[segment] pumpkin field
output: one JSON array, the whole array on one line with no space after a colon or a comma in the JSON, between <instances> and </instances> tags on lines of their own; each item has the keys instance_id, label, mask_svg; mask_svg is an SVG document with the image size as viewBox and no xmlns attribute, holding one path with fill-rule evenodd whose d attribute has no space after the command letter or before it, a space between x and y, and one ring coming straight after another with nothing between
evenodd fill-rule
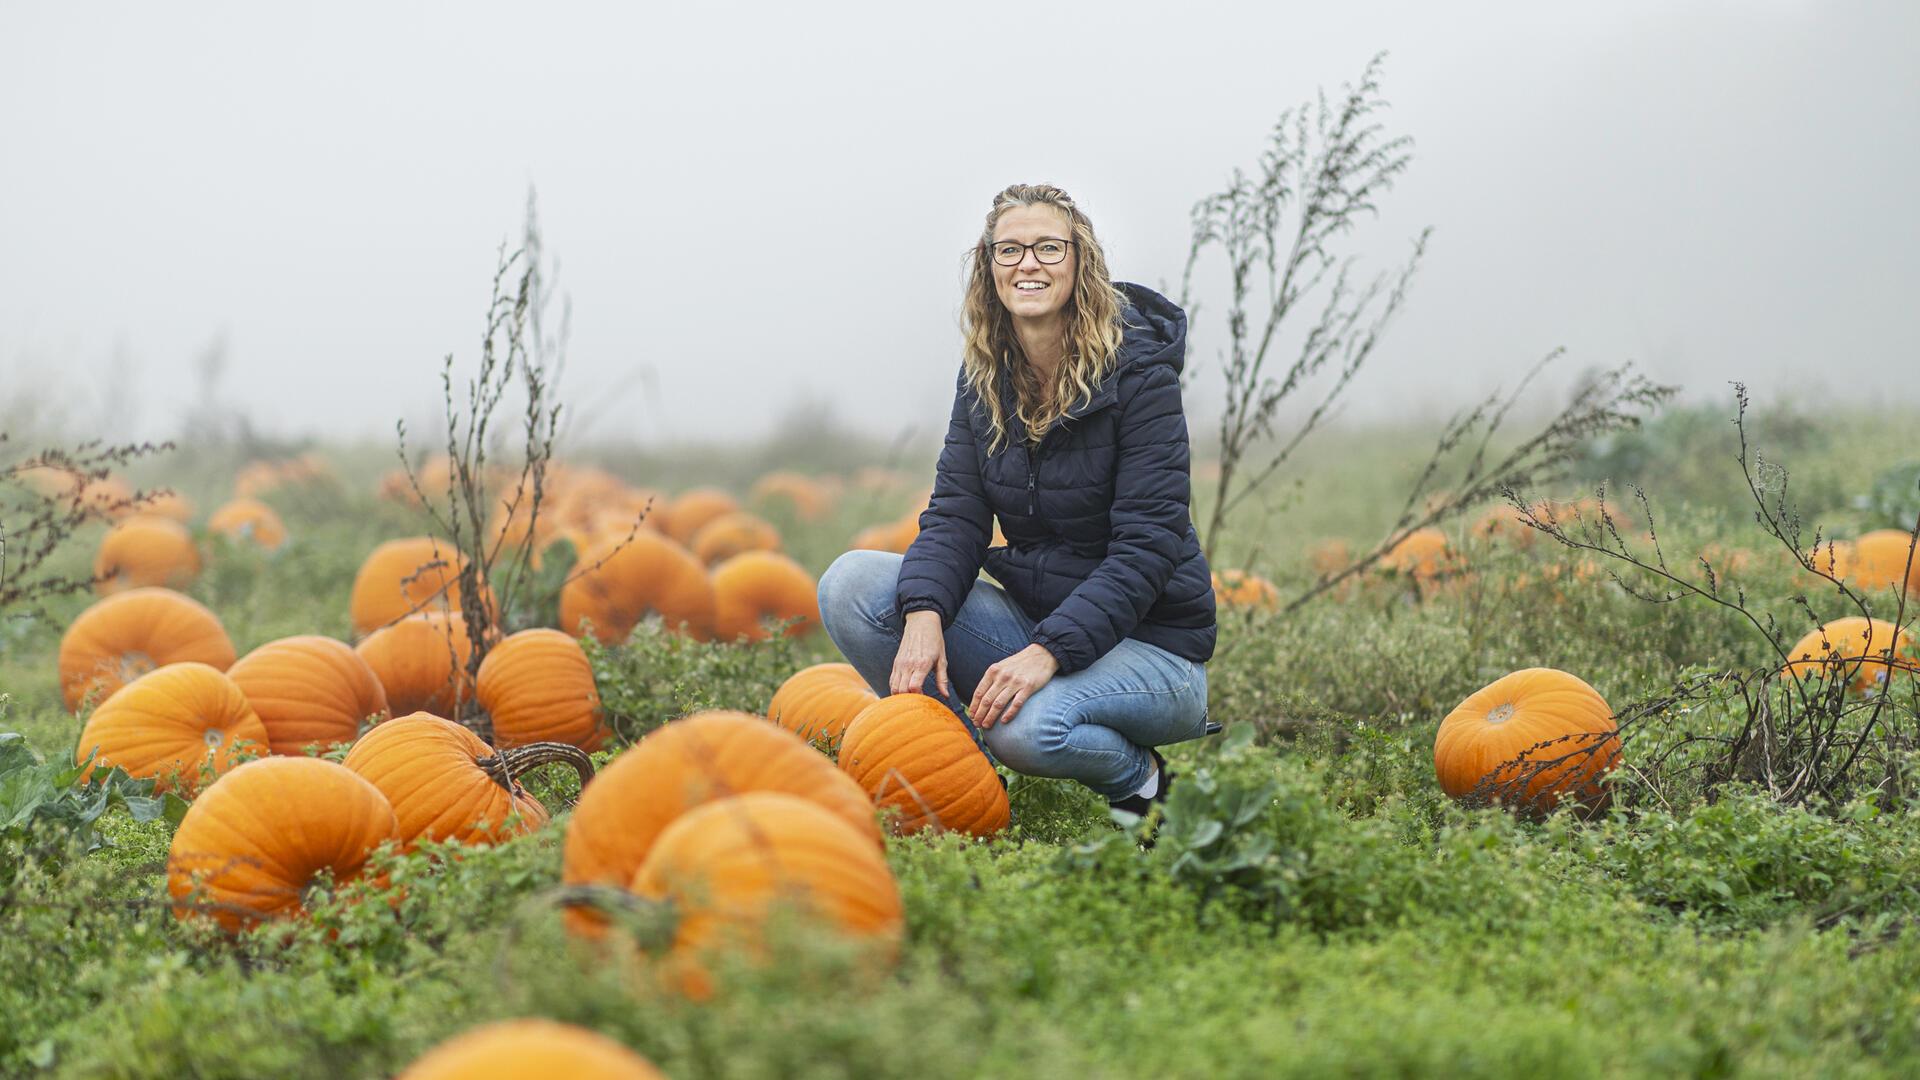
<instances>
[{"instance_id":1,"label":"pumpkin field","mask_svg":"<svg viewBox=\"0 0 1920 1080\"><path fill-rule=\"evenodd\" d=\"M877 699L819 632L813 582L841 551L910 544L932 468L824 439L765 460L750 453L542 458L538 513L515 499L525 468L460 478L471 457L326 445L269 455L187 446L90 465L81 456L19 456L0 491L9 528L64 520L57 546L21 556L0 638L0 1075L84 1077L668 1076L672 1077L1910 1075L1920 1067L1920 682L1911 628L1920 575L1908 552L1919 496L1909 413L1826 415L1674 405L1577 446L1550 489L1511 493L1412 528L1396 501L1423 466L1408 440L1358 428L1326 434L1290 489L1267 490L1212 555L1221 620L1209 710L1221 733L1168 748L1171 796L1147 821L1113 813L1084 787L996 770L950 711L917 694ZM1742 478L1758 447L1787 470Z\"/></svg>"}]
</instances>

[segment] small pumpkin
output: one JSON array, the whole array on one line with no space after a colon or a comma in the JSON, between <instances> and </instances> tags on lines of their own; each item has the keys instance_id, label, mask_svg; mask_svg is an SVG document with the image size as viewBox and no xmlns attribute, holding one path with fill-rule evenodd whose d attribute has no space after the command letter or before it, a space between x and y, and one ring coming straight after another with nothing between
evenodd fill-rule
<instances>
[{"instance_id":1,"label":"small pumpkin","mask_svg":"<svg viewBox=\"0 0 1920 1080\"><path fill-rule=\"evenodd\" d=\"M431 537L414 537L383 542L366 558L356 576L350 599L350 615L355 632L363 636L398 620L420 613L459 611L462 605L458 576L465 562L450 542Z\"/></svg>"},{"instance_id":2,"label":"small pumpkin","mask_svg":"<svg viewBox=\"0 0 1920 1080\"><path fill-rule=\"evenodd\" d=\"M166 518L183 525L191 524L194 514L193 502L170 487L147 493L146 497L139 502L138 513Z\"/></svg>"},{"instance_id":3,"label":"small pumpkin","mask_svg":"<svg viewBox=\"0 0 1920 1080\"><path fill-rule=\"evenodd\" d=\"M588 1029L543 1019L517 1019L482 1025L438 1044L398 1075L397 1080L520 1080L549 1077L573 1080L665 1080L665 1076L643 1058L619 1043Z\"/></svg>"},{"instance_id":4,"label":"small pumpkin","mask_svg":"<svg viewBox=\"0 0 1920 1080\"><path fill-rule=\"evenodd\" d=\"M120 688L91 714L81 732L76 750L76 764L92 758L90 770L117 766L135 777L156 779L156 789L177 791L189 796L200 786L203 766L217 776L237 766L245 755L267 752L269 733L239 687L224 673L206 664L186 662L161 666Z\"/></svg>"},{"instance_id":5,"label":"small pumpkin","mask_svg":"<svg viewBox=\"0 0 1920 1080\"><path fill-rule=\"evenodd\" d=\"M1854 561L1854 546L1852 541L1824 539L1806 553L1808 562L1814 570L1840 581L1846 581L1850 577Z\"/></svg>"},{"instance_id":6,"label":"small pumpkin","mask_svg":"<svg viewBox=\"0 0 1920 1080\"><path fill-rule=\"evenodd\" d=\"M1904 589L1910 593L1920 597L1920 554L1912 554L1912 563L1909 567L1910 553L1914 543L1914 534L1895 529L1883 529L1867 533L1854 541L1852 563L1848 576L1849 580L1860 588L1871 591Z\"/></svg>"},{"instance_id":7,"label":"small pumpkin","mask_svg":"<svg viewBox=\"0 0 1920 1080\"><path fill-rule=\"evenodd\" d=\"M489 650L477 673L477 700L492 718L495 743L505 748L553 740L589 750L598 749L607 735L591 665L578 640L556 630L536 628L509 635Z\"/></svg>"},{"instance_id":8,"label":"small pumpkin","mask_svg":"<svg viewBox=\"0 0 1920 1080\"><path fill-rule=\"evenodd\" d=\"M276 550L286 541L288 534L285 526L278 514L267 504L252 498L236 498L216 509L209 519L207 525L208 531L223 535L236 542L247 542L269 551Z\"/></svg>"},{"instance_id":9,"label":"small pumpkin","mask_svg":"<svg viewBox=\"0 0 1920 1080\"><path fill-rule=\"evenodd\" d=\"M1251 608L1264 611L1276 611L1280 603L1279 592L1272 582L1263 576L1239 569L1229 569L1213 573L1212 582L1218 604L1230 608Z\"/></svg>"},{"instance_id":10,"label":"small pumpkin","mask_svg":"<svg viewBox=\"0 0 1920 1080\"><path fill-rule=\"evenodd\" d=\"M775 693L769 705L767 716L770 721L806 739L838 740L853 716L880 699L854 667L845 663L822 663L805 668L788 678Z\"/></svg>"},{"instance_id":11,"label":"small pumpkin","mask_svg":"<svg viewBox=\"0 0 1920 1080\"><path fill-rule=\"evenodd\" d=\"M168 890L178 919L206 914L232 933L270 919L302 915L307 894L324 872L339 886L358 878L371 854L382 844L396 839L397 821L393 808L375 786L345 766L320 758L274 757L243 764L210 786L187 812L173 838L168 857Z\"/></svg>"},{"instance_id":12,"label":"small pumpkin","mask_svg":"<svg viewBox=\"0 0 1920 1080\"><path fill-rule=\"evenodd\" d=\"M820 627L817 586L812 576L793 559L772 551L750 551L733 556L713 569L711 577L715 599L715 636L724 641L762 641L769 635L761 620L768 618L780 621L798 620L785 628L785 637L800 636Z\"/></svg>"},{"instance_id":13,"label":"small pumpkin","mask_svg":"<svg viewBox=\"0 0 1920 1080\"><path fill-rule=\"evenodd\" d=\"M983 837L997 833L1009 825L1010 811L1006 787L961 720L949 708L925 694L892 694L868 706L848 724L839 752L839 765L881 808L896 811L895 828L905 834L927 829L960 831Z\"/></svg>"},{"instance_id":14,"label":"small pumpkin","mask_svg":"<svg viewBox=\"0 0 1920 1080\"><path fill-rule=\"evenodd\" d=\"M646 529L632 536L601 540L582 553L573 575L562 588L559 608L561 629L574 636L585 632L584 624L590 620L595 637L606 644L623 640L646 614L658 613L669 627L704 641L713 635L715 598L703 564L671 539Z\"/></svg>"},{"instance_id":15,"label":"small pumpkin","mask_svg":"<svg viewBox=\"0 0 1920 1080\"><path fill-rule=\"evenodd\" d=\"M873 526L863 530L853 537L850 547L855 550L878 550L904 554L919 534L918 512L914 512L894 521Z\"/></svg>"},{"instance_id":16,"label":"small pumpkin","mask_svg":"<svg viewBox=\"0 0 1920 1080\"><path fill-rule=\"evenodd\" d=\"M428 713L418 712L377 725L354 743L343 763L379 788L397 814L399 840L410 847L423 840L489 844L536 830L549 820L544 806L518 783L519 775L544 763L564 760L581 772L583 785L592 775L591 760L575 748L547 744L518 753L497 751L464 726Z\"/></svg>"},{"instance_id":17,"label":"small pumpkin","mask_svg":"<svg viewBox=\"0 0 1920 1080\"><path fill-rule=\"evenodd\" d=\"M731 494L717 488L705 487L685 491L670 502L663 517L664 531L679 544L688 545L701 528L716 518L740 510L738 502Z\"/></svg>"},{"instance_id":18,"label":"small pumpkin","mask_svg":"<svg viewBox=\"0 0 1920 1080\"><path fill-rule=\"evenodd\" d=\"M1789 651L1785 674L1794 679L1820 678L1830 668L1841 668L1851 690L1859 692L1885 688L1896 670L1910 675L1920 670L1914 654L1915 638L1909 630L1884 620L1856 616L1832 620L1802 637Z\"/></svg>"},{"instance_id":19,"label":"small pumpkin","mask_svg":"<svg viewBox=\"0 0 1920 1080\"><path fill-rule=\"evenodd\" d=\"M1593 687L1570 673L1546 667L1512 672L1468 697L1442 721L1436 737L1434 756L1436 772L1443 789L1456 800L1484 792L1527 811L1543 811L1568 798L1594 809L1607 799L1606 776L1619 763L1620 745L1611 707Z\"/></svg>"},{"instance_id":20,"label":"small pumpkin","mask_svg":"<svg viewBox=\"0 0 1920 1080\"><path fill-rule=\"evenodd\" d=\"M206 607L180 593L159 587L127 590L96 602L75 619L62 638L58 655L59 676L66 708L74 712L88 696L99 701L138 677L168 663L196 661L224 671L235 662L235 648L217 617Z\"/></svg>"},{"instance_id":21,"label":"small pumpkin","mask_svg":"<svg viewBox=\"0 0 1920 1080\"><path fill-rule=\"evenodd\" d=\"M306 635L284 638L262 645L234 664L228 672L266 725L272 754L301 754L309 747L327 748L353 742L363 722L372 717L384 717L389 708L381 679L358 652L344 643L324 636Z\"/></svg>"},{"instance_id":22,"label":"small pumpkin","mask_svg":"<svg viewBox=\"0 0 1920 1080\"><path fill-rule=\"evenodd\" d=\"M1380 560L1383 568L1411 578L1422 585L1431 583L1455 569L1454 561L1444 531L1430 526L1409 532Z\"/></svg>"},{"instance_id":23,"label":"small pumpkin","mask_svg":"<svg viewBox=\"0 0 1920 1080\"><path fill-rule=\"evenodd\" d=\"M695 533L690 547L694 556L708 566L714 566L743 552L756 550L777 551L781 545L779 533L771 524L748 512L736 511L714 518Z\"/></svg>"},{"instance_id":24,"label":"small pumpkin","mask_svg":"<svg viewBox=\"0 0 1920 1080\"><path fill-rule=\"evenodd\" d=\"M883 842L871 804L859 786L797 736L745 713L715 710L696 713L658 728L605 767L585 790L568 824L563 861L563 880L569 884L628 885L661 831L687 810L718 798L758 791L776 791L808 798L849 823L877 847ZM569 927L592 934L602 925L598 915L578 908L568 915Z\"/></svg>"},{"instance_id":25,"label":"small pumpkin","mask_svg":"<svg viewBox=\"0 0 1920 1080\"><path fill-rule=\"evenodd\" d=\"M433 613L402 619L365 637L354 649L381 681L391 712L401 715L421 710L443 716L458 716L460 705L475 696L468 667L473 648L464 618L458 614Z\"/></svg>"},{"instance_id":26,"label":"small pumpkin","mask_svg":"<svg viewBox=\"0 0 1920 1080\"><path fill-rule=\"evenodd\" d=\"M198 575L201 568L200 555L188 530L176 521L163 517L140 515L127 518L112 527L102 539L93 564L96 591L103 595L141 587L186 588Z\"/></svg>"}]
</instances>

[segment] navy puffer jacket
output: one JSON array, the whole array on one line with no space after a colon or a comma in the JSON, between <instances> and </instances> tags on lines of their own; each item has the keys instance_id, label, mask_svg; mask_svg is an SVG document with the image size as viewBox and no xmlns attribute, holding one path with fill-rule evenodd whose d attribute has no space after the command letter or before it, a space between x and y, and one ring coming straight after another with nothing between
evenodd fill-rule
<instances>
[{"instance_id":1,"label":"navy puffer jacket","mask_svg":"<svg viewBox=\"0 0 1920 1080\"><path fill-rule=\"evenodd\" d=\"M1184 363L1186 318L1179 307L1149 288L1116 282L1129 301L1118 361L1087 402L1076 404L1031 453L1008 379L999 387L1009 428L1007 441L991 456L987 413L962 375L929 506L920 516L920 532L906 554L896 590L900 611L935 610L949 626L983 566L1036 624L1031 637L1056 657L1062 674L1087 668L1126 636L1142 640L1199 663L1212 657L1217 625L1209 571L1190 518L1190 451L1178 377ZM988 547L995 515L1009 543L1003 547Z\"/></svg>"}]
</instances>

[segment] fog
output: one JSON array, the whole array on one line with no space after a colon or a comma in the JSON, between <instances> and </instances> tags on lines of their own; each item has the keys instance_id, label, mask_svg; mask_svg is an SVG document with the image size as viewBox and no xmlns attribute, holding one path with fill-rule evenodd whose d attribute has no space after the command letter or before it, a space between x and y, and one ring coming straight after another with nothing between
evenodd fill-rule
<instances>
[{"instance_id":1,"label":"fog","mask_svg":"<svg viewBox=\"0 0 1920 1080\"><path fill-rule=\"evenodd\" d=\"M574 312L566 396L591 420L585 435L618 440L751 439L804 409L873 435L941 428L957 368L962 261L995 191L1015 180L1060 183L1091 213L1117 277L1152 285L1179 282L1192 204L1256 159L1281 109L1352 79L1383 49L1389 132L1414 137L1414 160L1376 219L1343 242L1362 269L1391 270L1423 225L1435 233L1407 307L1354 387L1348 418L1425 417L1497 387L1556 345L1570 350L1562 371L1629 360L1703 398L1745 378L1763 402L1804 394L1863 404L1917 395L1911 299L1920 289L1920 218L1912 207L1920 150L1920 4L1652 0L1601 5L1517 3L874 5L7 5L0 16L0 395L36 386L71 404L77 418L164 437L207 391L197 359L217 341L230 360L212 392L274 433L355 438L390 432L395 418L432 415L443 356L471 365L498 245L516 234L530 186ZM1221 298L1215 274L1204 276L1189 413L1204 419L1217 393Z\"/></svg>"}]
</instances>

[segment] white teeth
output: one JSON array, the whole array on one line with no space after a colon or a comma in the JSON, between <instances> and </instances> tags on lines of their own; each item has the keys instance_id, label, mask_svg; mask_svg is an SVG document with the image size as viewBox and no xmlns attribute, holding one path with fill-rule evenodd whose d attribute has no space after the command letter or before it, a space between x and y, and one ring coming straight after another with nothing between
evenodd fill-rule
<instances>
[{"instance_id":1,"label":"white teeth","mask_svg":"<svg viewBox=\"0 0 1920 1080\"><path fill-rule=\"evenodd\" d=\"M1016 284L1016 288L1023 291L1037 291L1047 286L1043 283L1024 282Z\"/></svg>"}]
</instances>

